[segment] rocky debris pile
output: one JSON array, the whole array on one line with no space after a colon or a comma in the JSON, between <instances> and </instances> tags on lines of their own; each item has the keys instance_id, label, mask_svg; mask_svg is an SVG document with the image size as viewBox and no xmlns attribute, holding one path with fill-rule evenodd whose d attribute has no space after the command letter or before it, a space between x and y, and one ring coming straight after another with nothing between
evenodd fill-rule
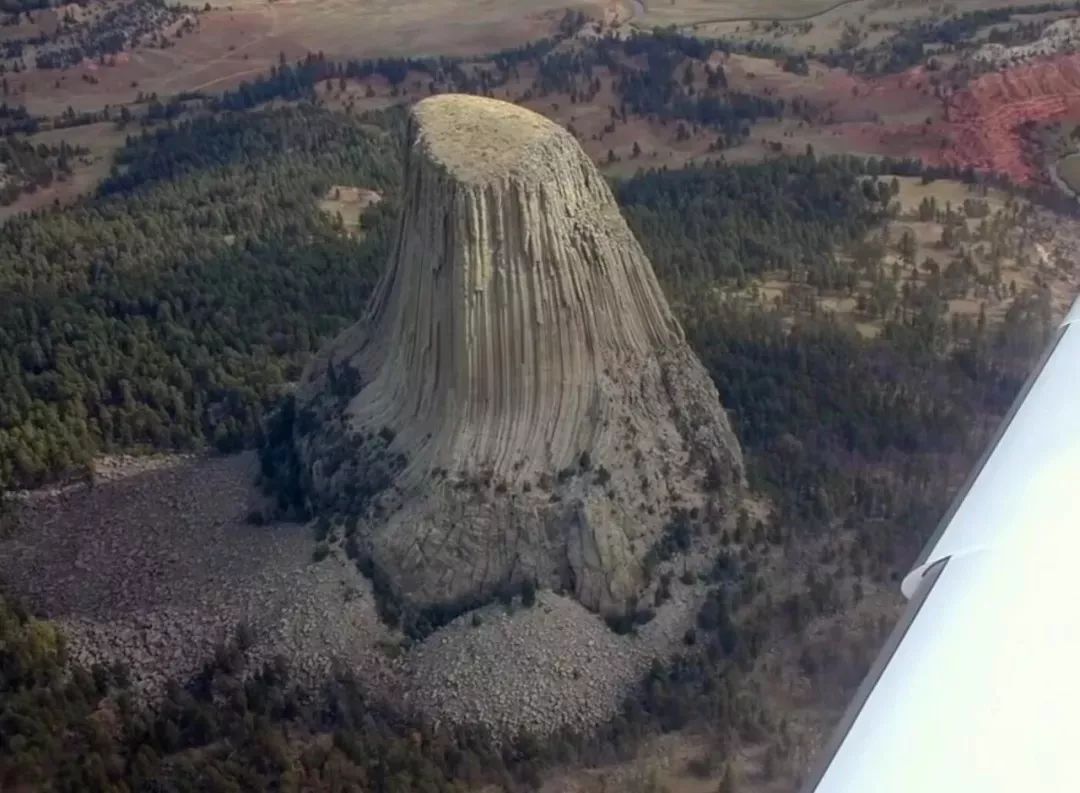
<instances>
[{"instance_id":1,"label":"rocky debris pile","mask_svg":"<svg viewBox=\"0 0 1080 793\"><path fill-rule=\"evenodd\" d=\"M527 109L481 97L446 95L423 100L412 109L407 150L403 215L387 271L363 319L320 352L297 392L295 443L316 503L325 510L362 516L364 549L398 598L413 609L461 610L528 581L571 592L580 603L602 613L625 613L648 585L643 562L677 509L731 501L743 481L742 456L713 384L690 350L642 250L622 218L608 186L570 133Z\"/></svg>"},{"instance_id":2,"label":"rocky debris pile","mask_svg":"<svg viewBox=\"0 0 1080 793\"><path fill-rule=\"evenodd\" d=\"M6 586L62 626L73 659L87 665L121 663L128 667L133 689L151 699L161 693L169 680L181 680L199 671L220 644L233 638L239 625L246 625L254 641L248 656L254 665L283 655L300 681L313 684L327 678L339 663L374 676L383 665L378 645L387 629L379 622L369 584L349 561L332 556L313 564L310 528L287 524L257 526L246 522L248 511L261 500L252 490L252 456L225 458L172 457L114 459L98 466L94 483L23 495L16 532L0 544L0 574Z\"/></svg>"},{"instance_id":3,"label":"rocky debris pile","mask_svg":"<svg viewBox=\"0 0 1080 793\"><path fill-rule=\"evenodd\" d=\"M276 590L279 605L271 619L264 613L263 622L254 631L256 642L249 656L251 662L258 666L280 656L287 660L294 680L310 688L342 673L348 673L362 679L370 690L393 701L392 693L399 685L395 667L382 648L397 644L400 638L380 621L368 581L359 575L354 563L338 554L331 554L318 563L307 562L303 569L287 576Z\"/></svg>"},{"instance_id":4,"label":"rocky debris pile","mask_svg":"<svg viewBox=\"0 0 1080 793\"><path fill-rule=\"evenodd\" d=\"M612 632L601 619L570 598L542 591L531 609L519 605L511 611L496 603L453 621L412 650L408 662L410 689L408 701L434 722L478 724L499 735L513 735L523 730L544 735L562 727L586 728L608 719L639 676L648 652L635 637L621 637Z\"/></svg>"},{"instance_id":5,"label":"rocky debris pile","mask_svg":"<svg viewBox=\"0 0 1080 793\"><path fill-rule=\"evenodd\" d=\"M122 665L133 692L150 702L163 693L170 681L183 681L198 673L207 661L213 658L216 648L233 638L236 626L229 614L162 608L154 611L124 615L116 619L93 619L76 616L63 616L55 619L62 631L69 657L74 662L85 667Z\"/></svg>"},{"instance_id":6,"label":"rocky debris pile","mask_svg":"<svg viewBox=\"0 0 1080 793\"><path fill-rule=\"evenodd\" d=\"M245 598L222 601L217 607L204 610L166 607L112 618L58 617L57 622L63 632L71 659L84 666L123 664L133 690L150 702L163 693L170 681L183 681L198 673L220 648L244 640L252 643L243 647L247 670L255 670L280 658L285 660L293 680L310 691L343 672L363 675L365 682L384 695L398 686L396 673L378 647L391 639L379 619L366 581L358 576L354 565L334 555L317 564L303 560L295 569L279 576L276 586L267 578Z\"/></svg>"},{"instance_id":7,"label":"rocky debris pile","mask_svg":"<svg viewBox=\"0 0 1080 793\"><path fill-rule=\"evenodd\" d=\"M169 608L111 618L59 617L71 659L87 667L120 663L125 667L133 690L149 703L162 695L170 682L183 681L197 674L224 644L237 641L239 625L245 626L254 643L244 652L249 672L280 657L286 660L293 679L310 692L343 671L362 681L371 693L414 711L433 725L480 725L499 739L525 732L543 736L563 728L587 729L613 717L654 659L667 657L692 623L701 594L683 587L655 619L632 636L616 636L601 619L571 599L548 592L539 592L535 606L493 604L456 620L399 655L402 637L379 623L365 581L356 581L354 566L332 553L325 561L299 569L274 591L262 587L247 604L206 611Z\"/></svg>"},{"instance_id":8,"label":"rocky debris pile","mask_svg":"<svg viewBox=\"0 0 1080 793\"><path fill-rule=\"evenodd\" d=\"M588 729L612 718L654 660L667 657L691 625L701 593L680 587L674 599L662 608L654 619L633 635L617 635L602 620L573 599L547 591L538 593L534 606L526 607L518 599L511 608L497 602L455 620L412 649L406 660L407 703L432 723L480 725L498 737L515 736L523 731L536 735L546 735L564 728Z\"/></svg>"},{"instance_id":9,"label":"rocky debris pile","mask_svg":"<svg viewBox=\"0 0 1080 793\"><path fill-rule=\"evenodd\" d=\"M584 728L611 718L654 659L670 656L694 622L705 587L697 579L708 575L721 530L734 519L729 515L710 531L695 537L692 551L657 564L656 577L665 581L665 597L653 599L656 583L644 595L656 613L631 636L615 635L602 618L568 597L541 590L533 607L495 603L462 616L410 647L401 634L380 622L371 586L334 540L322 561L313 561L312 527L284 524L253 526L244 519L259 497L250 490L251 455L226 458L134 458L108 466L92 488L84 485L24 495L16 535L0 543L0 571L6 586L60 624L72 658L85 666L124 664L135 692L151 703L173 681L181 682L198 673L224 643L237 641L241 624L247 637L246 668L249 672L281 656L298 682L312 690L327 679L346 671L375 695L443 724L480 724L502 739L525 730L543 735L564 727Z\"/></svg>"}]
</instances>

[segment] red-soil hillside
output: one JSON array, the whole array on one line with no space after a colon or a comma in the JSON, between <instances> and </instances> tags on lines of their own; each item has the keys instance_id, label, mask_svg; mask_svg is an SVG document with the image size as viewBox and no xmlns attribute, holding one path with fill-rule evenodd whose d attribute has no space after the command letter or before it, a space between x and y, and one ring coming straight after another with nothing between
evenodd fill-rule
<instances>
[{"instance_id":1,"label":"red-soil hillside","mask_svg":"<svg viewBox=\"0 0 1080 793\"><path fill-rule=\"evenodd\" d=\"M978 77L947 101L946 117L953 130L954 144L946 158L950 163L1003 173L1021 184L1041 180L1041 171L1023 131L1024 126L1055 121L1080 113L1080 54L1055 57Z\"/></svg>"},{"instance_id":2,"label":"red-soil hillside","mask_svg":"<svg viewBox=\"0 0 1080 793\"><path fill-rule=\"evenodd\" d=\"M1080 54L1054 57L980 76L960 90L953 90L947 83L934 87L928 74L920 68L883 78L864 81L853 91L852 108L872 108L879 116L880 122L844 121L833 126L834 133L842 136L851 151L897 156L918 157L928 164L961 167L1002 174L1018 184L1041 182L1046 178L1029 131L1035 127L1072 118L1080 119ZM890 97L898 100L889 108ZM927 104L915 101L920 95ZM926 110L925 118L918 118Z\"/></svg>"}]
</instances>

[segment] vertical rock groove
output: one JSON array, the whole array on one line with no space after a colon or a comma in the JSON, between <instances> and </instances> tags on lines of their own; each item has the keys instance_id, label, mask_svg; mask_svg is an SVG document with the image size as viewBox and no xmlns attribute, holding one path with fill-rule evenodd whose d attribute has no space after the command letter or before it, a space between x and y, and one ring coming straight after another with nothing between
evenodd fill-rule
<instances>
[{"instance_id":1,"label":"vertical rock groove","mask_svg":"<svg viewBox=\"0 0 1080 793\"><path fill-rule=\"evenodd\" d=\"M478 601L508 581L532 577L544 584L572 586L583 603L599 610L621 611L643 586L642 562L675 507L728 499L742 481L741 454L707 374L690 351L642 250L625 223L605 182L569 133L530 110L480 97L445 95L422 101L411 111L402 215L388 268L362 320L323 350L306 373L299 395L303 407L317 415L325 430L298 440L316 490L332 500L364 474L369 454L342 466L343 441L359 449L377 436L393 439L385 453L403 458L384 493L365 507L364 535L374 559L404 598L421 607ZM331 376L347 367L357 373L355 391L328 399ZM721 484L706 494L704 481Z\"/></svg>"}]
</instances>

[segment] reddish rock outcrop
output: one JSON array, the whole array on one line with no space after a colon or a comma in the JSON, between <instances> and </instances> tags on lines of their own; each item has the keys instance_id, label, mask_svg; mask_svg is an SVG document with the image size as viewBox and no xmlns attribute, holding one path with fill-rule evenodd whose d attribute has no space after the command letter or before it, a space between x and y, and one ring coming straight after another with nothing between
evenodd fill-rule
<instances>
[{"instance_id":1,"label":"reddish rock outcrop","mask_svg":"<svg viewBox=\"0 0 1080 793\"><path fill-rule=\"evenodd\" d=\"M1040 169L1034 158L1023 127L1035 124L1042 125L1080 112L1080 55L1065 55L982 75L946 101L946 116L953 142L942 158L948 164L1004 174L1020 185L1040 180Z\"/></svg>"}]
</instances>

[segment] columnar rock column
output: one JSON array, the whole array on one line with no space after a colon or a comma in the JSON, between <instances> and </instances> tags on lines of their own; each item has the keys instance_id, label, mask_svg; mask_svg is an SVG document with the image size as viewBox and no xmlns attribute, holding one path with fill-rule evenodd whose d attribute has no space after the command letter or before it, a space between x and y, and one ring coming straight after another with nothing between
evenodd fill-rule
<instances>
[{"instance_id":1,"label":"columnar rock column","mask_svg":"<svg viewBox=\"0 0 1080 793\"><path fill-rule=\"evenodd\" d=\"M458 606L482 600L503 584L528 579L573 590L584 604L604 611L622 611L644 585L642 562L677 506L700 506L706 497L729 498L742 479L741 455L712 383L688 347L645 256L623 219L605 182L570 133L527 109L477 96L443 95L416 104L409 123L403 210L391 261L363 319L322 352L306 374L299 401L320 428L298 438L315 492L332 502L363 512L363 535L375 563L402 598L417 606Z\"/></svg>"}]
</instances>

